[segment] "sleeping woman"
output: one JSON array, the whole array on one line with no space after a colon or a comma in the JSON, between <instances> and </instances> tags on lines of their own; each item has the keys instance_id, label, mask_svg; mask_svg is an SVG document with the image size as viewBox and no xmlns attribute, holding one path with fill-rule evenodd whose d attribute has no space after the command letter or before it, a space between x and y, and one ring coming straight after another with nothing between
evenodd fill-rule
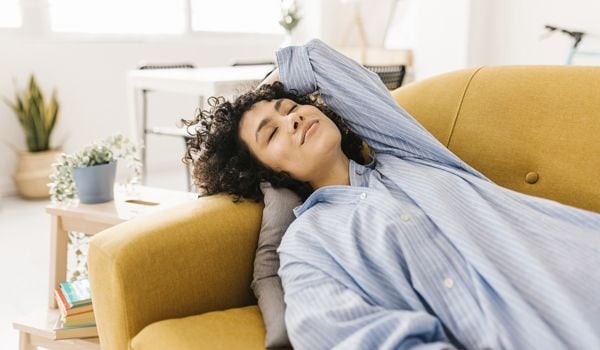
<instances>
[{"instance_id":1,"label":"sleeping woman","mask_svg":"<svg viewBox=\"0 0 600 350\"><path fill-rule=\"evenodd\" d=\"M293 210L297 218L288 229L279 248L281 264L279 272L285 292L285 319L291 343L297 349L411 349L600 349L600 214L508 190L495 184L452 153L397 104L378 77L320 41L314 39L305 45L282 48L277 53L278 69L257 90L249 91L231 102L212 97L209 108L188 124L198 133L189 145L187 158L194 161L194 181L207 194L226 192L241 198L261 200L260 182L269 182L275 187L287 187L303 198L303 204ZM368 146L370 157L363 157L363 140Z\"/></svg>"}]
</instances>

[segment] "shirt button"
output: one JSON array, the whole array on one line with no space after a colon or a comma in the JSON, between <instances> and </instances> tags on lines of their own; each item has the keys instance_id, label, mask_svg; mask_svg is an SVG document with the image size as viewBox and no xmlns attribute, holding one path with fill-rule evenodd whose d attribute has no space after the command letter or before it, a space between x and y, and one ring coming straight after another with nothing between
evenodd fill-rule
<instances>
[{"instance_id":1,"label":"shirt button","mask_svg":"<svg viewBox=\"0 0 600 350\"><path fill-rule=\"evenodd\" d=\"M444 286L449 289L453 287L454 283L453 279L451 278L445 278L443 282Z\"/></svg>"},{"instance_id":2,"label":"shirt button","mask_svg":"<svg viewBox=\"0 0 600 350\"><path fill-rule=\"evenodd\" d=\"M404 214L403 213L400 217L401 220L406 222L406 221L410 220L410 217L408 215Z\"/></svg>"},{"instance_id":3,"label":"shirt button","mask_svg":"<svg viewBox=\"0 0 600 350\"><path fill-rule=\"evenodd\" d=\"M358 175L362 175L363 173L361 171L357 170L354 172Z\"/></svg>"},{"instance_id":4,"label":"shirt button","mask_svg":"<svg viewBox=\"0 0 600 350\"><path fill-rule=\"evenodd\" d=\"M360 198L362 199L366 199L367 195L364 191L362 194L361 192Z\"/></svg>"}]
</instances>

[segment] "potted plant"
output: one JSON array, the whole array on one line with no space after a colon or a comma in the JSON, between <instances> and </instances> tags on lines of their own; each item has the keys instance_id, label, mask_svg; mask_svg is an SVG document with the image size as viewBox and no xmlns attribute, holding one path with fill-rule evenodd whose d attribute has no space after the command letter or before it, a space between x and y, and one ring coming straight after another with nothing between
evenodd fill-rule
<instances>
[{"instance_id":1,"label":"potted plant","mask_svg":"<svg viewBox=\"0 0 600 350\"><path fill-rule=\"evenodd\" d=\"M71 154L61 153L52 165L53 171L50 177L51 181L48 185L51 198L53 202L62 202L72 200L78 197L81 203L98 203L110 201L114 198L113 191L117 163L118 159L125 160L129 168L134 171L128 182L130 184L138 184L141 176L141 164L138 146L120 133L86 146L78 152Z\"/></svg>"},{"instance_id":2,"label":"potted plant","mask_svg":"<svg viewBox=\"0 0 600 350\"><path fill-rule=\"evenodd\" d=\"M299 10L295 0L281 0L280 6L281 10L281 17L279 21L280 26L285 30L285 37L284 41L281 46L282 47L288 46L292 44L292 32L299 23L302 18L298 15Z\"/></svg>"},{"instance_id":3,"label":"potted plant","mask_svg":"<svg viewBox=\"0 0 600 350\"><path fill-rule=\"evenodd\" d=\"M51 169L51 164L60 152L60 148L52 148L50 142L52 132L56 123L59 110L55 90L48 104L33 75L30 75L28 88L20 94L17 91L14 101L4 99L15 113L24 132L28 151L21 151L16 149L18 156L18 162L13 178L20 194L27 198L48 198L48 193L46 186Z\"/></svg>"}]
</instances>

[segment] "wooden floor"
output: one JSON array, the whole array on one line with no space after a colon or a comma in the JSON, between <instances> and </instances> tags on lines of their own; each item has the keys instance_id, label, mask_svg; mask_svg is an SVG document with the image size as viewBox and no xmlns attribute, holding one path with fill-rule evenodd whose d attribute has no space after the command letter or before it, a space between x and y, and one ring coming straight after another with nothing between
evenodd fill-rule
<instances>
[{"instance_id":1,"label":"wooden floor","mask_svg":"<svg viewBox=\"0 0 600 350\"><path fill-rule=\"evenodd\" d=\"M0 197L0 349L12 350L18 348L18 332L12 328L12 322L36 310L47 308L47 301L49 249L49 237L50 217L44 212L44 207L48 204L47 200L35 201L22 199L16 196ZM185 176L178 173L167 173L157 174L151 178L147 185L178 190L186 190ZM74 257L73 252L69 252L69 257ZM73 268L73 263L70 259L69 264Z\"/></svg>"}]
</instances>

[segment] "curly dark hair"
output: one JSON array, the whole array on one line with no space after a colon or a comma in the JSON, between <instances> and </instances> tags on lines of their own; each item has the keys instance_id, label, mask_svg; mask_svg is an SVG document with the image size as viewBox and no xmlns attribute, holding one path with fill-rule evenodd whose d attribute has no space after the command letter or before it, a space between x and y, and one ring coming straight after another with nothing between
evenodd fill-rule
<instances>
[{"instance_id":1,"label":"curly dark hair","mask_svg":"<svg viewBox=\"0 0 600 350\"><path fill-rule=\"evenodd\" d=\"M209 195L224 192L234 195L234 202L238 202L242 197L259 201L263 199L259 184L263 181L270 182L274 188L285 187L296 193L304 200L314 191L308 182L298 181L285 172L276 172L258 161L251 153L239 136L239 124L243 114L258 102L284 98L290 99L299 104L309 104L318 108L335 123L341 133L341 148L347 157L360 163L364 163L362 152L362 140L345 125L342 118L325 105L315 94L301 96L293 92L286 91L282 83L276 82L272 84L266 84L257 89L244 93L231 102L222 97L209 97L208 101L209 110L200 110L193 120L180 120L186 126L191 137L187 142L187 149L183 159L184 163L193 165L193 181L203 194Z\"/></svg>"}]
</instances>

